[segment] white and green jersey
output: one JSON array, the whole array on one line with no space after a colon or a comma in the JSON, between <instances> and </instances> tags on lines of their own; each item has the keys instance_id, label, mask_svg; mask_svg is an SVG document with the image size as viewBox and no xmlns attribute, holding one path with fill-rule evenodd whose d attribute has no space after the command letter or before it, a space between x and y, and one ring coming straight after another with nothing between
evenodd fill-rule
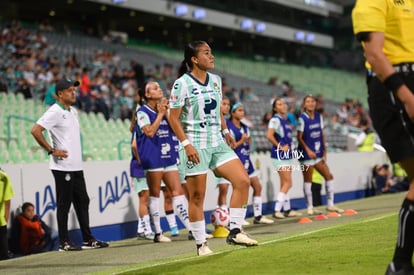
<instances>
[{"instance_id":1,"label":"white and green jersey","mask_svg":"<svg viewBox=\"0 0 414 275\"><path fill-rule=\"evenodd\" d=\"M215 147L224 141L221 134L220 107L222 98L222 87L221 79L218 75L207 73L207 77L205 83L201 83L190 74L186 73L174 82L170 98L170 108L182 108L180 120L187 138L197 148L202 149Z\"/></svg>"}]
</instances>

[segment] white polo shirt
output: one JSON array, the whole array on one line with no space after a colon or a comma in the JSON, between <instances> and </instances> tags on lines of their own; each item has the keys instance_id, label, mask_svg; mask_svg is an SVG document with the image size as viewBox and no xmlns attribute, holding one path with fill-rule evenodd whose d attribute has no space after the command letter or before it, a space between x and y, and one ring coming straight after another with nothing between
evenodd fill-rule
<instances>
[{"instance_id":1,"label":"white polo shirt","mask_svg":"<svg viewBox=\"0 0 414 275\"><path fill-rule=\"evenodd\" d=\"M58 103L56 103L50 107L36 123L49 131L49 137L52 141L52 147L58 150L64 150L68 152L68 157L61 160L52 156L50 158L49 167L51 170L68 171L78 171L82 170L82 155L80 129L78 118L78 113L76 109L72 107L68 110L64 109L64 107Z\"/></svg>"}]
</instances>

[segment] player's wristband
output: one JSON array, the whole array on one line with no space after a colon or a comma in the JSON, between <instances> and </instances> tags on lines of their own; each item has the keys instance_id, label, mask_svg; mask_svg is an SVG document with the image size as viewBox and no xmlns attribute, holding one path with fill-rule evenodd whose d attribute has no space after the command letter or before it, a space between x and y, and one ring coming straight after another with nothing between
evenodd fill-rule
<instances>
[{"instance_id":1,"label":"player's wristband","mask_svg":"<svg viewBox=\"0 0 414 275\"><path fill-rule=\"evenodd\" d=\"M383 82L384 86L388 89L394 92L396 92L401 86L405 84L403 80L398 73L395 72L386 78Z\"/></svg>"},{"instance_id":2,"label":"player's wristband","mask_svg":"<svg viewBox=\"0 0 414 275\"><path fill-rule=\"evenodd\" d=\"M55 150L56 149L52 148L48 151L48 155L52 155L55 151Z\"/></svg>"},{"instance_id":3,"label":"player's wristband","mask_svg":"<svg viewBox=\"0 0 414 275\"><path fill-rule=\"evenodd\" d=\"M227 129L223 129L222 132L223 136L227 134L229 134L229 130L226 128Z\"/></svg>"},{"instance_id":4,"label":"player's wristband","mask_svg":"<svg viewBox=\"0 0 414 275\"><path fill-rule=\"evenodd\" d=\"M185 146L190 145L190 141L187 139L186 139L181 142L181 143L183 147L187 147Z\"/></svg>"}]
</instances>

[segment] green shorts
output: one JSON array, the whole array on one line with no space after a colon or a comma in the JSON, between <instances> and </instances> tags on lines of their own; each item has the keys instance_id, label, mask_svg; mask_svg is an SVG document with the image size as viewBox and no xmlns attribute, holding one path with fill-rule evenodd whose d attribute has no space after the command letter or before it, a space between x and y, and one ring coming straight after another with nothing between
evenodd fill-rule
<instances>
[{"instance_id":1,"label":"green shorts","mask_svg":"<svg viewBox=\"0 0 414 275\"><path fill-rule=\"evenodd\" d=\"M150 172L166 172L178 170L178 168L176 164L168 166L156 168L144 170L145 173Z\"/></svg>"},{"instance_id":2,"label":"green shorts","mask_svg":"<svg viewBox=\"0 0 414 275\"><path fill-rule=\"evenodd\" d=\"M201 149L196 148L200 157L200 163L196 165L188 161L185 150L183 149L179 151L180 159L180 164L182 171L183 175L187 176L191 176L205 174L207 173L209 169L213 170L218 167L234 159L238 159L238 157L232 149L225 143L222 143L218 146L213 148Z\"/></svg>"},{"instance_id":3,"label":"green shorts","mask_svg":"<svg viewBox=\"0 0 414 275\"><path fill-rule=\"evenodd\" d=\"M294 163L292 159L280 160L281 159L271 158L271 161L273 165L277 172L278 171L279 171L281 167L292 166Z\"/></svg>"},{"instance_id":4,"label":"green shorts","mask_svg":"<svg viewBox=\"0 0 414 275\"><path fill-rule=\"evenodd\" d=\"M144 190L149 190L146 179L145 177L141 178L133 178L134 188L134 192L137 194Z\"/></svg>"},{"instance_id":5,"label":"green shorts","mask_svg":"<svg viewBox=\"0 0 414 275\"><path fill-rule=\"evenodd\" d=\"M312 166L316 164L321 161L322 161L322 158L315 158L317 159L303 160L299 162L303 165L307 165Z\"/></svg>"},{"instance_id":6,"label":"green shorts","mask_svg":"<svg viewBox=\"0 0 414 275\"><path fill-rule=\"evenodd\" d=\"M185 169L184 165L181 164L186 163L186 161L184 161L188 158L186 157L184 148L180 147L179 152L179 157L178 169L180 180L181 183L184 184L186 183L185 174ZM182 150L183 152L184 153L180 153Z\"/></svg>"},{"instance_id":7,"label":"green shorts","mask_svg":"<svg viewBox=\"0 0 414 275\"><path fill-rule=\"evenodd\" d=\"M215 180L217 186L221 184L225 184L229 185L230 183L229 181L222 177L218 177L214 176Z\"/></svg>"}]
</instances>

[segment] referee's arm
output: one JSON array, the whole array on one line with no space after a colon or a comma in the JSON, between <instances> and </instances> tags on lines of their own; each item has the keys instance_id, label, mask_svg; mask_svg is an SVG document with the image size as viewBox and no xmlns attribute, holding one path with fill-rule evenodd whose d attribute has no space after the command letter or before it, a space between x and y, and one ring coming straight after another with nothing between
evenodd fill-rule
<instances>
[{"instance_id":1,"label":"referee's arm","mask_svg":"<svg viewBox=\"0 0 414 275\"><path fill-rule=\"evenodd\" d=\"M365 39L361 42L363 42L365 54L367 62L372 66L373 71L377 74L379 78L384 84L388 88L394 92L404 105L406 111L411 120L414 121L414 95L396 72L391 63L386 56L383 51L384 39L385 41L384 33L380 32L369 32L364 37Z\"/></svg>"}]
</instances>

